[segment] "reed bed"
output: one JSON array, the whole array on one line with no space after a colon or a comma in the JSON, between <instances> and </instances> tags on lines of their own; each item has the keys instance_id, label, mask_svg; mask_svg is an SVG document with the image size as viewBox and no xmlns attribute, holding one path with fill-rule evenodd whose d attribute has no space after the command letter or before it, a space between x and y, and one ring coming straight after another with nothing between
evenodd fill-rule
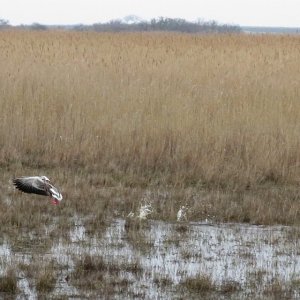
<instances>
[{"instance_id":1,"label":"reed bed","mask_svg":"<svg viewBox=\"0 0 300 300\"><path fill-rule=\"evenodd\" d=\"M242 35L188 35L172 33L100 33L1 31L0 36L0 165L8 170L11 175L19 175L26 170L50 170L66 187L75 184L84 189L95 189L100 186L114 186L120 183L130 187L164 186L187 187L193 186L211 189L241 190L245 191L270 184L274 186L298 186L300 179L300 103L299 99L300 41L299 36Z\"/></svg>"}]
</instances>

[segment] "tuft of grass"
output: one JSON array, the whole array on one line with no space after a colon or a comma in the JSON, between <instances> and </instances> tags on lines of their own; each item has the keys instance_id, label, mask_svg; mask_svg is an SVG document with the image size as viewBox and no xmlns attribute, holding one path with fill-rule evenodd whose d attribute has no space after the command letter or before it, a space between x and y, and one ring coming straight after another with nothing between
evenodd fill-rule
<instances>
[{"instance_id":1,"label":"tuft of grass","mask_svg":"<svg viewBox=\"0 0 300 300\"><path fill-rule=\"evenodd\" d=\"M164 288L172 286L173 282L172 281L169 277L161 277L158 273L154 278L153 280L154 284L158 286L160 288Z\"/></svg>"},{"instance_id":2,"label":"tuft of grass","mask_svg":"<svg viewBox=\"0 0 300 300\"><path fill-rule=\"evenodd\" d=\"M222 294L229 294L237 292L241 290L241 286L239 282L233 281L226 281L222 283L219 289Z\"/></svg>"},{"instance_id":3,"label":"tuft of grass","mask_svg":"<svg viewBox=\"0 0 300 300\"><path fill-rule=\"evenodd\" d=\"M263 292L264 295L273 297L277 299L287 299L292 298L294 291L291 285L287 285L286 283L282 282L277 278L274 278L269 286L266 286Z\"/></svg>"},{"instance_id":4,"label":"tuft of grass","mask_svg":"<svg viewBox=\"0 0 300 300\"><path fill-rule=\"evenodd\" d=\"M39 293L50 293L54 288L56 283L57 277L56 279L57 274L56 265L52 262L47 265L43 266L42 267L35 275L36 279L36 288Z\"/></svg>"},{"instance_id":5,"label":"tuft of grass","mask_svg":"<svg viewBox=\"0 0 300 300\"><path fill-rule=\"evenodd\" d=\"M85 291L87 290L103 294L110 298L114 294L119 294L124 292L124 288L126 288L134 282L126 277L121 276L122 271L126 274L130 273L136 277L140 275L143 270L138 261L117 263L113 262L107 262L100 256L96 256L86 255L80 260L78 260L75 266L75 269L71 277L73 283L79 288Z\"/></svg>"},{"instance_id":6,"label":"tuft of grass","mask_svg":"<svg viewBox=\"0 0 300 300\"><path fill-rule=\"evenodd\" d=\"M96 290L103 287L104 277L105 273L107 270L107 265L101 256L95 256L85 255L84 257L76 262L75 268L71 278L75 285L82 289L89 290Z\"/></svg>"},{"instance_id":7,"label":"tuft of grass","mask_svg":"<svg viewBox=\"0 0 300 300\"><path fill-rule=\"evenodd\" d=\"M131 273L136 276L141 275L143 271L143 269L139 262L140 261L134 261L132 262L124 262L119 266L120 270L124 271L128 273Z\"/></svg>"},{"instance_id":8,"label":"tuft of grass","mask_svg":"<svg viewBox=\"0 0 300 300\"><path fill-rule=\"evenodd\" d=\"M187 234L188 230L189 232L189 227L186 225L179 224L181 225L177 225L175 228L175 231L180 234Z\"/></svg>"},{"instance_id":9,"label":"tuft of grass","mask_svg":"<svg viewBox=\"0 0 300 300\"><path fill-rule=\"evenodd\" d=\"M16 271L13 269L8 269L5 275L1 277L0 278L0 292L11 294L16 294L18 290L17 284L17 280Z\"/></svg>"},{"instance_id":10,"label":"tuft of grass","mask_svg":"<svg viewBox=\"0 0 300 300\"><path fill-rule=\"evenodd\" d=\"M197 275L196 277L188 278L181 282L181 286L185 287L188 291L195 293L203 293L216 291L216 287L209 276L203 275Z\"/></svg>"},{"instance_id":11,"label":"tuft of grass","mask_svg":"<svg viewBox=\"0 0 300 300\"><path fill-rule=\"evenodd\" d=\"M82 260L78 260L78 261L75 268L75 276L82 275L84 276L90 273L95 272L102 272L107 271L108 266L106 264L101 256L95 256L85 255Z\"/></svg>"},{"instance_id":12,"label":"tuft of grass","mask_svg":"<svg viewBox=\"0 0 300 300\"><path fill-rule=\"evenodd\" d=\"M97 256L85 255L82 259L77 261L74 273L75 277L79 277L88 275L94 273L102 273L106 272L113 273L118 273L122 271L129 272L136 275L142 272L142 269L138 261L129 262L118 264L111 262L106 262L101 256Z\"/></svg>"}]
</instances>

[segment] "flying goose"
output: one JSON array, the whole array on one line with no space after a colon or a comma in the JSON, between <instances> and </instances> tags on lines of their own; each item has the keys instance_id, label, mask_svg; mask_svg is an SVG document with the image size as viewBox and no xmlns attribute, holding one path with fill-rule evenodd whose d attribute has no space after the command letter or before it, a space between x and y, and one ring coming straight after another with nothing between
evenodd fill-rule
<instances>
[{"instance_id":1,"label":"flying goose","mask_svg":"<svg viewBox=\"0 0 300 300\"><path fill-rule=\"evenodd\" d=\"M32 193L40 195L49 196L52 198L52 202L55 206L56 205L63 199L62 194L51 184L49 179L45 176L35 176L31 177L25 177L15 178L13 179L13 183L17 189L21 190L23 192L28 193Z\"/></svg>"}]
</instances>

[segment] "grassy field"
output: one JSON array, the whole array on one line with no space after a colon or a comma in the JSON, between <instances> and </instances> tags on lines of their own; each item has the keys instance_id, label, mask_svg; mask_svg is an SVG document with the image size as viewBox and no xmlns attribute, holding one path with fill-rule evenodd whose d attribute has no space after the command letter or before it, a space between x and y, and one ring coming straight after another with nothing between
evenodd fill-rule
<instances>
[{"instance_id":1,"label":"grassy field","mask_svg":"<svg viewBox=\"0 0 300 300\"><path fill-rule=\"evenodd\" d=\"M200 36L164 33L142 33L102 34L92 33L1 31L0 36L0 160L3 195L19 197L9 186L9 179L14 176L37 174L45 174L62 188L65 199L58 214L65 216L78 212L85 214L97 211L100 221L107 211L114 211L125 216L131 209L137 209L142 198L151 202L155 211L154 218L176 219L176 212L182 203L190 206L190 220L196 220L209 216L218 221L237 221L268 224L275 223L299 223L300 199L298 189L300 181L300 103L299 98L300 38L295 36L211 35ZM40 211L50 209L42 204L37 209L23 194L14 208L21 213L25 204ZM8 208L7 217L15 225L16 214ZM32 222L21 217L19 222Z\"/></svg>"}]
</instances>

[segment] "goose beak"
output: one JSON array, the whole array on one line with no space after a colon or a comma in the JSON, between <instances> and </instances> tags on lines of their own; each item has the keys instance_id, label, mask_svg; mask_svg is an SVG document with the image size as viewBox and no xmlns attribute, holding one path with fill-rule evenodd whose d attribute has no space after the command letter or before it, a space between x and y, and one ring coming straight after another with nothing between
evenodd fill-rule
<instances>
[{"instance_id":1,"label":"goose beak","mask_svg":"<svg viewBox=\"0 0 300 300\"><path fill-rule=\"evenodd\" d=\"M52 199L52 204L54 205L58 205L59 201L57 199L53 198Z\"/></svg>"}]
</instances>

